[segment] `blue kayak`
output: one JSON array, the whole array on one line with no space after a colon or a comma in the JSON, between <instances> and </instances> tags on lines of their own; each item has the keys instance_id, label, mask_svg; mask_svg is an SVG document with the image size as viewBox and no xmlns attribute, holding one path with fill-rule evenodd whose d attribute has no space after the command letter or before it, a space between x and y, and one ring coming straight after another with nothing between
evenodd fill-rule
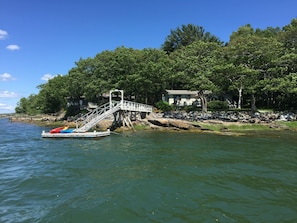
<instances>
[{"instance_id":1,"label":"blue kayak","mask_svg":"<svg viewBox=\"0 0 297 223\"><path fill-rule=\"evenodd\" d=\"M73 129L67 129L63 130L60 130L60 133L71 133L75 130Z\"/></svg>"}]
</instances>

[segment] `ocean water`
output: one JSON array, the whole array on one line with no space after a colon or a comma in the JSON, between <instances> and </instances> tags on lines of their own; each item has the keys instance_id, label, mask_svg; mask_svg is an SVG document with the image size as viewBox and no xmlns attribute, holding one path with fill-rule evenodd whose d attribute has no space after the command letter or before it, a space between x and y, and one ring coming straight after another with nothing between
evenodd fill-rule
<instances>
[{"instance_id":1,"label":"ocean water","mask_svg":"<svg viewBox=\"0 0 297 223\"><path fill-rule=\"evenodd\" d=\"M254 133L242 136L231 136L202 133L161 132L145 131L116 134L96 140L70 139L41 139L41 131L50 129L29 124L11 122L7 119L0 119L0 222L6 223L27 222L128 222L152 222L157 223L166 222L279 222L297 222L297 133L288 131L282 132L268 132Z\"/></svg>"}]
</instances>

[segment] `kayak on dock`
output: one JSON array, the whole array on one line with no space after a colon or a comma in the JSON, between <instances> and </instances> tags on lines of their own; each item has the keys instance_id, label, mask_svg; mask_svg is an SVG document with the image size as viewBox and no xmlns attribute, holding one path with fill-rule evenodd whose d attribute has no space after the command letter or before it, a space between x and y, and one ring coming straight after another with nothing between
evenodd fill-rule
<instances>
[{"instance_id":1,"label":"kayak on dock","mask_svg":"<svg viewBox=\"0 0 297 223\"><path fill-rule=\"evenodd\" d=\"M62 133L73 133L74 131L74 129L63 129L59 132Z\"/></svg>"},{"instance_id":2,"label":"kayak on dock","mask_svg":"<svg viewBox=\"0 0 297 223\"><path fill-rule=\"evenodd\" d=\"M107 131L103 131L97 132L98 131L88 132L76 132L72 130L72 132L71 133L69 129L68 132L64 132L64 133L60 131L59 133L55 133L55 134L48 132L43 131L41 134L42 137L45 138L97 138L107 136L111 135L110 134L110 130L108 129ZM64 131L68 131L66 130L61 130Z\"/></svg>"},{"instance_id":3,"label":"kayak on dock","mask_svg":"<svg viewBox=\"0 0 297 223\"><path fill-rule=\"evenodd\" d=\"M63 127L57 127L59 128L55 128L51 130L50 131L51 134L60 133L60 131L61 131L65 128Z\"/></svg>"}]
</instances>

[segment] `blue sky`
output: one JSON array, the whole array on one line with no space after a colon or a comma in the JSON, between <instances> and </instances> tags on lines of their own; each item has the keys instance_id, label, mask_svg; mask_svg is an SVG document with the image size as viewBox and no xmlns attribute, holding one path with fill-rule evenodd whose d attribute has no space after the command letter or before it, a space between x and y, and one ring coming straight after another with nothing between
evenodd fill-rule
<instances>
[{"instance_id":1,"label":"blue sky","mask_svg":"<svg viewBox=\"0 0 297 223\"><path fill-rule=\"evenodd\" d=\"M229 42L229 36L241 26L249 24L254 28L264 29L268 27L282 27L289 24L293 18L297 18L297 0L251 0L247 1L231 0L214 0L210 1L190 0L105 0L0 0L0 113L13 113L19 99L39 92L37 86L44 83L50 78L58 74L67 74L69 70L75 66L75 62L82 58L92 57L105 50L112 50L121 46L137 49L150 48L160 48L170 31L184 24L192 24L204 27L205 30L218 37L225 42Z\"/></svg>"}]
</instances>

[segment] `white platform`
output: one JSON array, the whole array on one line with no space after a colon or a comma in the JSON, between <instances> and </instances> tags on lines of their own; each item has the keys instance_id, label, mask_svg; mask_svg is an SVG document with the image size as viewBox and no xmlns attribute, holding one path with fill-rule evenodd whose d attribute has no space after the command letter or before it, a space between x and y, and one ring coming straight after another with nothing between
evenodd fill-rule
<instances>
[{"instance_id":1,"label":"white platform","mask_svg":"<svg viewBox=\"0 0 297 223\"><path fill-rule=\"evenodd\" d=\"M101 132L94 131L92 132L83 132L61 133L51 133L43 131L41 134L42 137L45 138L96 138L108 136L110 135L110 130L108 129L107 131Z\"/></svg>"}]
</instances>

